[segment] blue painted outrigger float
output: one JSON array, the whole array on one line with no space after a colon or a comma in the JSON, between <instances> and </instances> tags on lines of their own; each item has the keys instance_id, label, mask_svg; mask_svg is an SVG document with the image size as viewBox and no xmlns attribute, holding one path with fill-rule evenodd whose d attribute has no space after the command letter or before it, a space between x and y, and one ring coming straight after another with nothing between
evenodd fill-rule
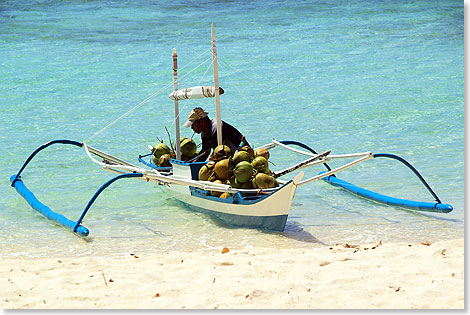
<instances>
[{"instance_id":1,"label":"blue painted outrigger float","mask_svg":"<svg viewBox=\"0 0 470 315\"><path fill-rule=\"evenodd\" d=\"M140 155L138 159L145 167L135 165L92 147L83 142L68 140L53 140L39 147L29 156L17 174L10 177L11 185L36 210L55 222L83 237L89 236L89 230L82 223L92 204L105 189L118 180L126 178L135 178L156 183L169 194L193 210L212 215L231 226L283 232L297 187L321 179L333 185L341 187L359 196L390 205L420 211L447 213L453 210L451 205L443 204L428 184L415 168L403 158L390 154L374 154L370 152L336 155L331 155L329 150L319 154L307 145L296 141L278 141L273 139L270 143L260 147L267 150L280 147L308 157L308 159L273 173L280 186L275 188L261 189L237 189L228 185L198 180L199 169L207 162L186 162L181 159L180 143L176 140L176 159L171 160L172 167L158 167L152 163L152 154ZM118 174L100 187L90 200L76 222L71 220L42 204L24 184L21 174L36 154L54 144L70 145L83 148L90 159L104 169ZM337 173L367 160L379 157L390 158L401 162L415 173L434 198L436 202L421 202L395 198L372 192L336 178ZM214 72L214 86L195 87L181 90L177 89L177 59L176 50L173 51L173 84L174 90L169 97L175 102L175 138L180 140L178 100L215 97L216 105L218 143L222 145L222 137L220 111L220 100L214 30L212 25L212 57ZM326 171L307 179L302 180L304 174L302 171L288 180L280 179L289 173L321 164L326 167ZM354 159L353 161L333 169L326 163L336 159ZM213 192L229 193L229 197L225 199L214 196ZM102 130L115 123L116 120Z\"/></svg>"}]
</instances>

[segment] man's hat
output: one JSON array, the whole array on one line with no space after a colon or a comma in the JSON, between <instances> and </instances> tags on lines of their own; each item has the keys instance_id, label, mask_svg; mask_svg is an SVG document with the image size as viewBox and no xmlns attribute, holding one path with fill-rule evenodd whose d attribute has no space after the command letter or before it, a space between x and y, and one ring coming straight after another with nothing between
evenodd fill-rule
<instances>
[{"instance_id":1,"label":"man's hat","mask_svg":"<svg viewBox=\"0 0 470 315\"><path fill-rule=\"evenodd\" d=\"M195 121L204 118L208 116L208 112L204 111L206 110L200 107L195 107L190 113L188 117L188 119L183 126L186 127L190 127L194 122Z\"/></svg>"}]
</instances>

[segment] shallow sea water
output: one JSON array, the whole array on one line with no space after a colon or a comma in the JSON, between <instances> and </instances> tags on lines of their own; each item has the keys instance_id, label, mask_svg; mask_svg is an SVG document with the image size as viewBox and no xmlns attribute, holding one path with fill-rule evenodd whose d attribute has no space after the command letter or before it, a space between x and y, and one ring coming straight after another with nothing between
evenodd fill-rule
<instances>
[{"instance_id":1,"label":"shallow sea water","mask_svg":"<svg viewBox=\"0 0 470 315\"><path fill-rule=\"evenodd\" d=\"M71 1L1 1L0 6L0 166L2 193L0 197L0 257L26 256L31 257L100 255L121 256L131 252L145 254L161 251L200 251L251 247L288 248L307 248L342 243L364 243L406 241L434 241L464 237L464 3L452 1L403 1L394 3L378 1L263 1L174 1L166 3L151 1ZM390 153L401 156L413 164L430 184L443 202L452 204L455 210L448 214L426 214L382 205L362 199L320 181L299 187L292 205L285 232L275 233L227 227L209 216L193 212L161 193L156 185L132 179L117 181L100 196L85 218L84 225L90 229L90 237L84 240L53 224L32 209L9 185L9 177L17 172L30 153L43 143L56 139L88 140L90 145L135 163L139 154L147 153L147 144L157 144L157 138L167 139L166 127L173 133L173 105L167 96L171 91L173 46L178 50L181 87L213 83L209 63L211 22L215 23L221 85L226 92L221 98L223 119L239 128L254 147L270 142L271 138L304 142L319 152L331 149L334 154L359 152ZM102 171L77 147L55 146L40 153L22 174L25 184L48 206L72 219L77 219L94 192L114 174ZM369 189L396 197L427 201L434 200L408 169L393 160L373 159L343 172L338 177ZM303 158L276 148L271 151L273 171ZM215 103L211 100L180 102L182 121L193 106L203 106L215 117ZM135 107L135 111L108 128L100 130ZM324 169L320 167L307 172L306 176L313 176ZM192 137L190 130L182 127L182 136ZM159 91L149 102L140 103Z\"/></svg>"}]
</instances>

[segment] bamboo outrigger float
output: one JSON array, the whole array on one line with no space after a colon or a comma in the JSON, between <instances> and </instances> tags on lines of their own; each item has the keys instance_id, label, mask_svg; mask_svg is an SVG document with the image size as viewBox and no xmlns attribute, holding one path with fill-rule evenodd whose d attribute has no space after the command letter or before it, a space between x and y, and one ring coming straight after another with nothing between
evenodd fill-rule
<instances>
[{"instance_id":1,"label":"bamboo outrigger float","mask_svg":"<svg viewBox=\"0 0 470 315\"><path fill-rule=\"evenodd\" d=\"M329 183L343 188L360 196L379 202L420 211L447 213L453 210L451 205L443 204L418 171L404 159L390 154L374 154L370 152L336 155L332 155L329 150L319 154L305 144L294 141L279 141L274 139L259 148L270 149L278 147L309 157L307 159L282 170L274 172L273 176L278 179L279 187L264 189L242 189L234 188L229 185L199 180L198 173L200 169L207 162L186 162L181 160L180 143L176 141L176 159L171 160L172 167L158 167L152 163L151 154L139 155L138 159L144 166L139 166L125 161L81 142L70 140L55 140L42 145L30 155L17 174L11 176L11 183L32 207L50 219L71 230L78 235L86 237L90 231L82 225L85 216L100 193L115 181L125 178L136 178L158 184L169 194L193 210L213 215L230 226L277 231L283 231L288 217L292 201L298 187L321 179ZM90 159L104 169L119 174L100 187L90 200L77 221L73 221L55 212L40 202L24 184L20 175L36 154L54 144L72 145L83 148ZM375 193L338 179L335 174L370 159L379 157L391 158L401 162L411 169L434 197L435 202L421 202L395 198ZM169 96L174 102L175 113L176 139L180 139L178 101L183 99L215 97L217 122L218 143L222 145L221 114L216 45L214 29L212 24L212 57L214 73L214 87L196 87L178 90L178 74L176 49L173 50L173 91ZM285 181L280 178L296 171L314 166L324 164L327 170L315 176L302 180L305 173L301 172ZM326 163L338 159L353 159L353 161L333 169ZM226 192L231 195L225 199L214 196L212 192ZM149 160L144 159L149 156Z\"/></svg>"}]
</instances>

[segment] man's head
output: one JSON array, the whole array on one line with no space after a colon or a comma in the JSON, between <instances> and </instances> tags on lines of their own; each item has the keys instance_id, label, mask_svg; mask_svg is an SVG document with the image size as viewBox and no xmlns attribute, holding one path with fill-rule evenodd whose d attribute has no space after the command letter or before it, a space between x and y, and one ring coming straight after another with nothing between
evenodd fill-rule
<instances>
[{"instance_id":1,"label":"man's head","mask_svg":"<svg viewBox=\"0 0 470 315\"><path fill-rule=\"evenodd\" d=\"M205 122L208 118L208 113L204 109L200 107L195 107L190 113L188 117L188 120L185 122L184 127L189 127L191 126L194 131L195 132L199 134L200 133L206 129L206 124Z\"/></svg>"}]
</instances>

